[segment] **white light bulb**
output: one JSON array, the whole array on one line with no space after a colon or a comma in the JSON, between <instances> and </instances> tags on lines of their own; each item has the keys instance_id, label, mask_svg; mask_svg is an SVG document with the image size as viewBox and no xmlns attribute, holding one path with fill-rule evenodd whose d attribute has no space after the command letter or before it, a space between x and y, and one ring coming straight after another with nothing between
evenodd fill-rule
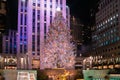
<instances>
[{"instance_id":1,"label":"white light bulb","mask_svg":"<svg viewBox=\"0 0 120 80\"><path fill-rule=\"evenodd\" d=\"M56 7L58 8L56 9L57 11L61 11L60 7Z\"/></svg>"}]
</instances>

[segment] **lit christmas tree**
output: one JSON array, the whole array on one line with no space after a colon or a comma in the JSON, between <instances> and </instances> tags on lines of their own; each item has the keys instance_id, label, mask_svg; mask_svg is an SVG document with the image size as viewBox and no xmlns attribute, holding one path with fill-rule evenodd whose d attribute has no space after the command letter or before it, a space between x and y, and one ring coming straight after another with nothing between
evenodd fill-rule
<instances>
[{"instance_id":1,"label":"lit christmas tree","mask_svg":"<svg viewBox=\"0 0 120 80\"><path fill-rule=\"evenodd\" d=\"M67 25L64 18L63 17L61 11L57 11L53 22L50 26L49 29L48 34L47 32L47 37L45 42L44 51L45 52L40 55L41 63L41 69L52 68L50 69L59 68L70 69L74 69L75 59L75 47L71 41L71 37L72 38L70 34L70 29Z\"/></svg>"}]
</instances>

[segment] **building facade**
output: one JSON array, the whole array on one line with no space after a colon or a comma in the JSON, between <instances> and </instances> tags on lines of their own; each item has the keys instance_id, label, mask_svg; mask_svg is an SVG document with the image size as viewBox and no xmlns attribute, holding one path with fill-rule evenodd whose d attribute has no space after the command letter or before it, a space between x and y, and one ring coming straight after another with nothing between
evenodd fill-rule
<instances>
[{"instance_id":1,"label":"building facade","mask_svg":"<svg viewBox=\"0 0 120 80\"><path fill-rule=\"evenodd\" d=\"M23 69L23 68L32 69L40 68L40 53L43 53L42 49L43 49L44 42L46 38L46 35L49 29L49 26L54 18L57 7L59 7L62 12L65 19L67 18L68 19L67 21L69 24L69 9L70 8L66 7L66 0L19 0L18 5L18 25L17 42L17 56L19 56L18 59L18 68Z\"/></svg>"},{"instance_id":2,"label":"building facade","mask_svg":"<svg viewBox=\"0 0 120 80\"><path fill-rule=\"evenodd\" d=\"M5 33L5 29L6 17L6 1L2 0L0 0L0 42L1 40L0 45L0 54L2 51L2 35L4 31Z\"/></svg>"},{"instance_id":3,"label":"building facade","mask_svg":"<svg viewBox=\"0 0 120 80\"><path fill-rule=\"evenodd\" d=\"M0 0L0 33L5 30L5 24L6 12L6 1L2 0Z\"/></svg>"},{"instance_id":4,"label":"building facade","mask_svg":"<svg viewBox=\"0 0 120 80\"><path fill-rule=\"evenodd\" d=\"M99 10L96 14L96 26L93 27L92 40L92 52L90 52L94 55L93 58L93 62L94 60L93 64L98 67L98 65L100 69L101 68L114 68L114 67L118 68L119 67L120 69L120 65L116 65L120 62L120 44L119 46L120 42L120 4L119 6L120 2L119 0L100 0L98 4L99 4ZM104 65L102 66L99 65Z\"/></svg>"},{"instance_id":5,"label":"building facade","mask_svg":"<svg viewBox=\"0 0 120 80\"><path fill-rule=\"evenodd\" d=\"M77 48L76 56L77 55L78 57L81 53L82 55L82 49L83 41L83 37L82 32L83 34L83 29L84 25L80 23L80 20L79 19L74 17L73 15L70 20L70 26L72 38L72 42L73 41Z\"/></svg>"},{"instance_id":6,"label":"building facade","mask_svg":"<svg viewBox=\"0 0 120 80\"><path fill-rule=\"evenodd\" d=\"M80 23L80 20L76 18L73 16L72 16L70 20L71 21L70 24L71 33L73 41L77 44L82 45L82 44L83 40L82 42L83 38L82 33L84 25Z\"/></svg>"},{"instance_id":7,"label":"building facade","mask_svg":"<svg viewBox=\"0 0 120 80\"><path fill-rule=\"evenodd\" d=\"M8 33L9 34L6 34L2 35L2 52L0 56L1 57L0 60L0 64L1 62L0 68L5 69L17 69L17 60L16 56L17 52L17 42L16 38L17 40L16 36L17 38L16 33L18 31L13 30L9 30Z\"/></svg>"},{"instance_id":8,"label":"building facade","mask_svg":"<svg viewBox=\"0 0 120 80\"><path fill-rule=\"evenodd\" d=\"M16 33L18 31L13 30L9 30L8 33L9 34L3 35L2 40L3 38L2 42L3 40L2 45L3 43L2 47L2 51L3 49L2 53L11 54L16 54L17 52L17 42L16 38L17 40L16 36L17 38Z\"/></svg>"}]
</instances>

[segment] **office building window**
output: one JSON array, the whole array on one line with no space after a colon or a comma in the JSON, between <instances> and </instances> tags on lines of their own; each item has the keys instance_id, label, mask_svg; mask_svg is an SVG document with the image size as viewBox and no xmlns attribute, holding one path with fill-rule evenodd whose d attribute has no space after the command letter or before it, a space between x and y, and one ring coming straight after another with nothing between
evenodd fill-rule
<instances>
[{"instance_id":1,"label":"office building window","mask_svg":"<svg viewBox=\"0 0 120 80\"><path fill-rule=\"evenodd\" d=\"M56 0L56 3L58 3L58 0Z\"/></svg>"},{"instance_id":2,"label":"office building window","mask_svg":"<svg viewBox=\"0 0 120 80\"><path fill-rule=\"evenodd\" d=\"M24 28L24 32L28 31L27 30L25 26Z\"/></svg>"},{"instance_id":3,"label":"office building window","mask_svg":"<svg viewBox=\"0 0 120 80\"><path fill-rule=\"evenodd\" d=\"M35 55L35 52L32 52L32 55Z\"/></svg>"},{"instance_id":4,"label":"office building window","mask_svg":"<svg viewBox=\"0 0 120 80\"><path fill-rule=\"evenodd\" d=\"M36 4L39 6L37 7L40 7L40 3Z\"/></svg>"},{"instance_id":5,"label":"office building window","mask_svg":"<svg viewBox=\"0 0 120 80\"><path fill-rule=\"evenodd\" d=\"M37 4L33 3L33 7L34 6Z\"/></svg>"},{"instance_id":6,"label":"office building window","mask_svg":"<svg viewBox=\"0 0 120 80\"><path fill-rule=\"evenodd\" d=\"M44 16L46 16L47 15L47 11L45 9L44 11Z\"/></svg>"},{"instance_id":7,"label":"office building window","mask_svg":"<svg viewBox=\"0 0 120 80\"><path fill-rule=\"evenodd\" d=\"M22 35L22 29L24 28L20 27L20 35Z\"/></svg>"},{"instance_id":8,"label":"office building window","mask_svg":"<svg viewBox=\"0 0 120 80\"><path fill-rule=\"evenodd\" d=\"M35 9L33 9L33 16L35 16Z\"/></svg>"},{"instance_id":9,"label":"office building window","mask_svg":"<svg viewBox=\"0 0 120 80\"><path fill-rule=\"evenodd\" d=\"M37 10L37 19L40 20L40 10Z\"/></svg>"},{"instance_id":10,"label":"office building window","mask_svg":"<svg viewBox=\"0 0 120 80\"><path fill-rule=\"evenodd\" d=\"M37 35L37 44L39 47L40 43L40 35Z\"/></svg>"},{"instance_id":11,"label":"office building window","mask_svg":"<svg viewBox=\"0 0 120 80\"><path fill-rule=\"evenodd\" d=\"M61 11L63 9L61 5Z\"/></svg>"},{"instance_id":12,"label":"office building window","mask_svg":"<svg viewBox=\"0 0 120 80\"><path fill-rule=\"evenodd\" d=\"M40 23L37 23L37 32L40 32Z\"/></svg>"},{"instance_id":13,"label":"office building window","mask_svg":"<svg viewBox=\"0 0 120 80\"><path fill-rule=\"evenodd\" d=\"M52 16L52 11L50 11L50 16Z\"/></svg>"},{"instance_id":14,"label":"office building window","mask_svg":"<svg viewBox=\"0 0 120 80\"><path fill-rule=\"evenodd\" d=\"M50 8L52 8L52 5L50 3Z\"/></svg>"},{"instance_id":15,"label":"office building window","mask_svg":"<svg viewBox=\"0 0 120 80\"><path fill-rule=\"evenodd\" d=\"M33 35L32 38L32 51L35 51L35 35Z\"/></svg>"},{"instance_id":16,"label":"office building window","mask_svg":"<svg viewBox=\"0 0 120 80\"><path fill-rule=\"evenodd\" d=\"M60 4L62 5L62 0L60 0Z\"/></svg>"},{"instance_id":17,"label":"office building window","mask_svg":"<svg viewBox=\"0 0 120 80\"><path fill-rule=\"evenodd\" d=\"M40 15L37 15L37 19L40 20Z\"/></svg>"},{"instance_id":18,"label":"office building window","mask_svg":"<svg viewBox=\"0 0 120 80\"><path fill-rule=\"evenodd\" d=\"M46 34L46 29L47 31L46 24L46 23L44 23L44 34Z\"/></svg>"},{"instance_id":19,"label":"office building window","mask_svg":"<svg viewBox=\"0 0 120 80\"><path fill-rule=\"evenodd\" d=\"M25 3L25 7L27 7L27 4L28 0L26 0Z\"/></svg>"},{"instance_id":20,"label":"office building window","mask_svg":"<svg viewBox=\"0 0 120 80\"><path fill-rule=\"evenodd\" d=\"M35 23L33 23L32 30L33 34L35 31Z\"/></svg>"},{"instance_id":21,"label":"office building window","mask_svg":"<svg viewBox=\"0 0 120 80\"><path fill-rule=\"evenodd\" d=\"M21 12L23 12L23 2L21 2Z\"/></svg>"},{"instance_id":22,"label":"office building window","mask_svg":"<svg viewBox=\"0 0 120 80\"><path fill-rule=\"evenodd\" d=\"M47 6L47 4L44 4L45 9Z\"/></svg>"},{"instance_id":23,"label":"office building window","mask_svg":"<svg viewBox=\"0 0 120 80\"><path fill-rule=\"evenodd\" d=\"M44 14L44 21L46 21L46 17L47 13L45 9Z\"/></svg>"},{"instance_id":24,"label":"office building window","mask_svg":"<svg viewBox=\"0 0 120 80\"><path fill-rule=\"evenodd\" d=\"M25 21L24 23L26 26L27 22L27 15L25 13L25 18L24 22Z\"/></svg>"},{"instance_id":25,"label":"office building window","mask_svg":"<svg viewBox=\"0 0 120 80\"><path fill-rule=\"evenodd\" d=\"M20 21L21 21L21 25L23 25L23 14L21 14Z\"/></svg>"},{"instance_id":26,"label":"office building window","mask_svg":"<svg viewBox=\"0 0 120 80\"><path fill-rule=\"evenodd\" d=\"M27 51L27 45L24 45L24 53L28 52Z\"/></svg>"},{"instance_id":27,"label":"office building window","mask_svg":"<svg viewBox=\"0 0 120 80\"><path fill-rule=\"evenodd\" d=\"M35 35L32 35L32 42L35 42Z\"/></svg>"},{"instance_id":28,"label":"office building window","mask_svg":"<svg viewBox=\"0 0 120 80\"><path fill-rule=\"evenodd\" d=\"M47 20L45 15L44 17L44 21L46 21Z\"/></svg>"},{"instance_id":29,"label":"office building window","mask_svg":"<svg viewBox=\"0 0 120 80\"><path fill-rule=\"evenodd\" d=\"M40 15L40 10L37 10L37 14Z\"/></svg>"},{"instance_id":30,"label":"office building window","mask_svg":"<svg viewBox=\"0 0 120 80\"><path fill-rule=\"evenodd\" d=\"M20 45L20 53L22 53L22 45Z\"/></svg>"},{"instance_id":31,"label":"office building window","mask_svg":"<svg viewBox=\"0 0 120 80\"><path fill-rule=\"evenodd\" d=\"M40 55L39 51L37 54L38 55Z\"/></svg>"},{"instance_id":32,"label":"office building window","mask_svg":"<svg viewBox=\"0 0 120 80\"><path fill-rule=\"evenodd\" d=\"M52 23L52 16L50 16L50 23Z\"/></svg>"}]
</instances>

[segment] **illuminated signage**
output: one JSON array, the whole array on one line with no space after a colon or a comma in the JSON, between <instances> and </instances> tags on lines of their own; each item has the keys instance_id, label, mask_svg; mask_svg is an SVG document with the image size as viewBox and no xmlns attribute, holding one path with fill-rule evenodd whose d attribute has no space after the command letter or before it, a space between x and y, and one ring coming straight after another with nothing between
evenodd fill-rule
<instances>
[{"instance_id":1,"label":"illuminated signage","mask_svg":"<svg viewBox=\"0 0 120 80\"><path fill-rule=\"evenodd\" d=\"M17 80L36 80L36 72L28 71L18 71L17 78Z\"/></svg>"}]
</instances>

